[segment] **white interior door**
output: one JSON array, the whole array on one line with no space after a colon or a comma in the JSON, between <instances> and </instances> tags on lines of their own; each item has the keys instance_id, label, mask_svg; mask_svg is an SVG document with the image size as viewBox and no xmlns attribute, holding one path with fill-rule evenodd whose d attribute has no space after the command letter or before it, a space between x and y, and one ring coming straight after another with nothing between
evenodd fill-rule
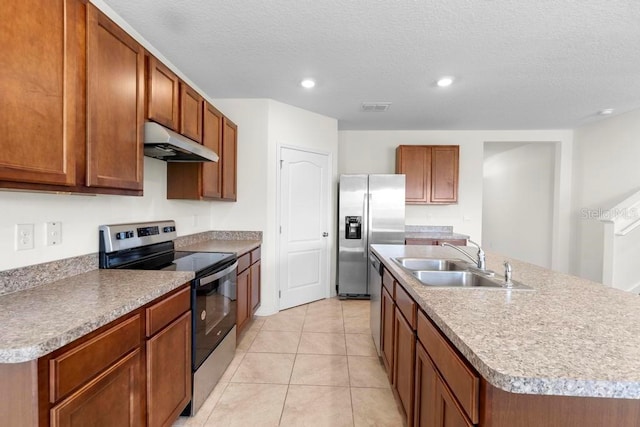
<instances>
[{"instance_id":1,"label":"white interior door","mask_svg":"<svg viewBox=\"0 0 640 427\"><path fill-rule=\"evenodd\" d=\"M280 155L280 219L281 223L279 245L280 310L328 297L329 293L328 271L329 249L328 241L329 195L330 176L329 171L329 155L282 147Z\"/></svg>"}]
</instances>

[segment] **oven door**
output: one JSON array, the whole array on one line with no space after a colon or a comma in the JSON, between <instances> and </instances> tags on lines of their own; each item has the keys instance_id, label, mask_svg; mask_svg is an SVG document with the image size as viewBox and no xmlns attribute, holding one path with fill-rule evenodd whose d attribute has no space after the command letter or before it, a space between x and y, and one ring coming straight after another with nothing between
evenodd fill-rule
<instances>
[{"instance_id":1,"label":"oven door","mask_svg":"<svg viewBox=\"0 0 640 427\"><path fill-rule=\"evenodd\" d=\"M193 371L197 370L216 347L236 324L236 271L238 263L236 262L222 270L194 280L192 293L193 321Z\"/></svg>"}]
</instances>

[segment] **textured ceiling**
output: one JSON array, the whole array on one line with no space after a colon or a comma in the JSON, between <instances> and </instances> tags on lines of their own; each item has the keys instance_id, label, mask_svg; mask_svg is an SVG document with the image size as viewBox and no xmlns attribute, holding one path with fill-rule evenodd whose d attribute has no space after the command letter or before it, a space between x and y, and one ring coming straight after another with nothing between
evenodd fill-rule
<instances>
[{"instance_id":1,"label":"textured ceiling","mask_svg":"<svg viewBox=\"0 0 640 427\"><path fill-rule=\"evenodd\" d=\"M339 119L339 129L538 129L571 128L602 118L596 111L614 107L615 114L640 108L640 0L319 0L103 0L212 98L270 98ZM361 103L367 101L392 102L386 113L360 113ZM455 75L456 83L447 89L435 87L435 80L442 75ZM298 86L303 76L316 79L317 87L309 91Z\"/></svg>"}]
</instances>

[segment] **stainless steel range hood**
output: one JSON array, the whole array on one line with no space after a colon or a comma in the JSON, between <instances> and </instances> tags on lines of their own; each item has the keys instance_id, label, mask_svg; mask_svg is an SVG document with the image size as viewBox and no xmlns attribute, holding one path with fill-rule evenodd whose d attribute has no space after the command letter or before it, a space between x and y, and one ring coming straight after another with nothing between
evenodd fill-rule
<instances>
[{"instance_id":1,"label":"stainless steel range hood","mask_svg":"<svg viewBox=\"0 0 640 427\"><path fill-rule=\"evenodd\" d=\"M144 155L168 162L206 162L210 161L217 162L220 157L212 150L161 125L154 122L145 122L144 151Z\"/></svg>"}]
</instances>

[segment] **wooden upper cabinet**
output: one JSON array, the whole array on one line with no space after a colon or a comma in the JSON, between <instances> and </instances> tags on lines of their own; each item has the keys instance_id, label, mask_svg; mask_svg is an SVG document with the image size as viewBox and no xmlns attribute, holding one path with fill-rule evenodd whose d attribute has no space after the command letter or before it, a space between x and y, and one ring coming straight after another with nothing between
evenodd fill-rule
<instances>
[{"instance_id":1,"label":"wooden upper cabinet","mask_svg":"<svg viewBox=\"0 0 640 427\"><path fill-rule=\"evenodd\" d=\"M433 146L431 149L431 176L430 199L430 203L457 203L458 178L459 156L459 146Z\"/></svg>"},{"instance_id":2,"label":"wooden upper cabinet","mask_svg":"<svg viewBox=\"0 0 640 427\"><path fill-rule=\"evenodd\" d=\"M406 175L406 204L452 204L457 203L459 157L459 146L429 146L401 145L396 148L396 173Z\"/></svg>"},{"instance_id":3,"label":"wooden upper cabinet","mask_svg":"<svg viewBox=\"0 0 640 427\"><path fill-rule=\"evenodd\" d=\"M181 82L180 85L180 133L185 136L202 144L203 130L203 111L204 101L203 97L185 83Z\"/></svg>"},{"instance_id":4,"label":"wooden upper cabinet","mask_svg":"<svg viewBox=\"0 0 640 427\"><path fill-rule=\"evenodd\" d=\"M235 201L237 197L237 126L225 117L223 122L223 126L222 169L222 199Z\"/></svg>"},{"instance_id":5,"label":"wooden upper cabinet","mask_svg":"<svg viewBox=\"0 0 640 427\"><path fill-rule=\"evenodd\" d=\"M179 79L175 74L153 56L149 56L147 64L147 118L163 125L175 131L179 131L178 127L179 115Z\"/></svg>"},{"instance_id":6,"label":"wooden upper cabinet","mask_svg":"<svg viewBox=\"0 0 640 427\"><path fill-rule=\"evenodd\" d=\"M6 17L0 29L0 43L2 47L0 58L0 131L2 151L0 155L0 181L7 181L52 184L67 186L76 185L76 162L83 162L81 150L84 138L84 57L82 53L84 49L83 3L79 0L24 0L0 2L0 15Z\"/></svg>"},{"instance_id":7,"label":"wooden upper cabinet","mask_svg":"<svg viewBox=\"0 0 640 427\"><path fill-rule=\"evenodd\" d=\"M218 154L220 158L218 162L206 162L202 164L202 196L205 198L211 198L216 199L221 197L222 189L221 163L223 154L222 151L223 125L224 117L217 109L208 103L205 103L204 109L203 126L203 145Z\"/></svg>"},{"instance_id":8,"label":"wooden upper cabinet","mask_svg":"<svg viewBox=\"0 0 640 427\"><path fill-rule=\"evenodd\" d=\"M110 20L92 4L87 4L87 73L88 77L87 96L87 186L137 190L143 190L143 141L144 107L144 50L136 41Z\"/></svg>"}]
</instances>

